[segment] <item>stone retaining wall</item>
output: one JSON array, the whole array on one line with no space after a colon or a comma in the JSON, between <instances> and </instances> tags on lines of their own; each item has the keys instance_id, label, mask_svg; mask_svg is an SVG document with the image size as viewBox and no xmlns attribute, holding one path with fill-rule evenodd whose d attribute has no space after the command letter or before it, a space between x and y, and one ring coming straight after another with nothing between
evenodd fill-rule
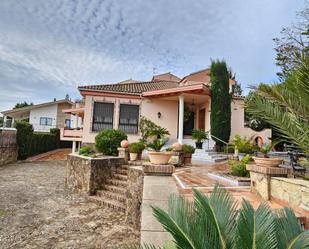
<instances>
[{"instance_id":1,"label":"stone retaining wall","mask_svg":"<svg viewBox=\"0 0 309 249\"><path fill-rule=\"evenodd\" d=\"M16 140L16 129L5 129L1 128L0 131L0 166L7 164L16 162L17 161L18 151Z\"/></svg>"},{"instance_id":2,"label":"stone retaining wall","mask_svg":"<svg viewBox=\"0 0 309 249\"><path fill-rule=\"evenodd\" d=\"M272 177L271 180L271 196L272 198L276 198L284 201L288 203L293 206L298 207L307 211L309 211L309 181L302 180L300 179L296 179L276 177Z\"/></svg>"},{"instance_id":3,"label":"stone retaining wall","mask_svg":"<svg viewBox=\"0 0 309 249\"><path fill-rule=\"evenodd\" d=\"M128 168L128 185L126 193L126 222L131 225L136 229L140 229L141 213L141 207L143 195L144 174L143 170L141 166L132 166Z\"/></svg>"},{"instance_id":4,"label":"stone retaining wall","mask_svg":"<svg viewBox=\"0 0 309 249\"><path fill-rule=\"evenodd\" d=\"M106 182L107 179L111 178L117 168L123 165L124 161L122 158L114 157L92 158L78 155L74 154L70 154L67 161L66 168L66 173L65 184L67 188L73 191L83 194L91 195L95 194L96 190L102 189L102 187Z\"/></svg>"}]
</instances>

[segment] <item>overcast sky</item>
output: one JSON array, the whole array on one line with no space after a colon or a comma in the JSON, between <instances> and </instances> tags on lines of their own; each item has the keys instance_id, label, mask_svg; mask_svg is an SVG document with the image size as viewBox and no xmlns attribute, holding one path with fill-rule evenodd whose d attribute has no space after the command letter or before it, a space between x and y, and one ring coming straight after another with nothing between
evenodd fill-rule
<instances>
[{"instance_id":1,"label":"overcast sky","mask_svg":"<svg viewBox=\"0 0 309 249\"><path fill-rule=\"evenodd\" d=\"M288 26L297 19L295 13L304 7L304 0L150 0L58 0L0 0L0 110L10 109L16 102L25 101L37 103L63 98L67 92L74 99L80 96L77 90L78 85L115 82L131 78L139 80L151 80L154 68L156 73L171 72L181 77L191 72L209 67L211 59L224 58L232 68L243 87L261 82L272 82L277 81L276 73L279 69L275 67L275 58L273 38L278 36L282 26Z\"/></svg>"}]
</instances>

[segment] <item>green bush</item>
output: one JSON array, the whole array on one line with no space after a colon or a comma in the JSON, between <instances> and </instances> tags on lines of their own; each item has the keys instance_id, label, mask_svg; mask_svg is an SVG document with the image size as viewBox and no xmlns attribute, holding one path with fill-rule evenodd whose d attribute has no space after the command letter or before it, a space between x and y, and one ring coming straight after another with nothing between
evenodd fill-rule
<instances>
[{"instance_id":1,"label":"green bush","mask_svg":"<svg viewBox=\"0 0 309 249\"><path fill-rule=\"evenodd\" d=\"M120 147L120 144L122 140L127 140L127 136L123 131L111 129L106 129L108 130L101 131L95 138L95 145L98 151L101 152L106 155L112 155L116 156L118 153L117 148Z\"/></svg>"},{"instance_id":2,"label":"green bush","mask_svg":"<svg viewBox=\"0 0 309 249\"><path fill-rule=\"evenodd\" d=\"M252 138L242 137L239 135L235 135L235 137L233 139L233 143L236 148L237 148L239 153L252 154L256 148L255 147L252 143Z\"/></svg>"},{"instance_id":3,"label":"green bush","mask_svg":"<svg viewBox=\"0 0 309 249\"><path fill-rule=\"evenodd\" d=\"M147 141L148 138L153 137L158 139L162 138L166 135L170 135L169 131L167 129L160 126L156 124L149 119L143 116L142 116L140 120L139 128L140 128L142 139L143 141Z\"/></svg>"},{"instance_id":4,"label":"green bush","mask_svg":"<svg viewBox=\"0 0 309 249\"><path fill-rule=\"evenodd\" d=\"M129 146L129 152L132 153L142 153L142 152L145 148L145 146L143 142L134 142L136 143L131 143Z\"/></svg>"},{"instance_id":5,"label":"green bush","mask_svg":"<svg viewBox=\"0 0 309 249\"><path fill-rule=\"evenodd\" d=\"M57 149L59 144L59 139L61 138L55 135L56 134L35 132L29 137L29 141L27 151L27 156L31 156L46 152L52 150Z\"/></svg>"},{"instance_id":6,"label":"green bush","mask_svg":"<svg viewBox=\"0 0 309 249\"><path fill-rule=\"evenodd\" d=\"M252 156L248 155L246 155L241 161L231 160L229 160L230 170L232 175L242 177L249 177L249 171L246 170L246 166L251 160L252 162Z\"/></svg>"},{"instance_id":7,"label":"green bush","mask_svg":"<svg viewBox=\"0 0 309 249\"><path fill-rule=\"evenodd\" d=\"M25 159L28 157L28 148L31 136L33 135L33 130L32 125L27 122L23 121L19 121L21 122L16 122L16 126L17 132L16 138L18 147L18 159L24 160Z\"/></svg>"},{"instance_id":8,"label":"green bush","mask_svg":"<svg viewBox=\"0 0 309 249\"><path fill-rule=\"evenodd\" d=\"M81 148L80 147L79 154L79 155L88 156L92 153L92 148L89 146L85 146Z\"/></svg>"},{"instance_id":9,"label":"green bush","mask_svg":"<svg viewBox=\"0 0 309 249\"><path fill-rule=\"evenodd\" d=\"M185 145L182 145L182 149L183 153L188 154L194 154L195 150L196 149L192 146L187 144L183 144Z\"/></svg>"}]
</instances>

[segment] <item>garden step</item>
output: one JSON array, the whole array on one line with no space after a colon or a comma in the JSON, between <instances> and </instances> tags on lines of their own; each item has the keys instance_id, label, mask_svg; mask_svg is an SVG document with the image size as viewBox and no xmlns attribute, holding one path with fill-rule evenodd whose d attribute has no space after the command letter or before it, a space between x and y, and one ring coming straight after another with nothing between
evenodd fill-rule
<instances>
[{"instance_id":1,"label":"garden step","mask_svg":"<svg viewBox=\"0 0 309 249\"><path fill-rule=\"evenodd\" d=\"M106 198L107 199L116 200L122 203L125 203L126 201L125 195L117 193L107 190L100 190L98 191L97 191L96 195L102 197Z\"/></svg>"},{"instance_id":2,"label":"garden step","mask_svg":"<svg viewBox=\"0 0 309 249\"><path fill-rule=\"evenodd\" d=\"M114 179L107 179L106 182L107 184L116 186L127 187L127 181L120 180Z\"/></svg>"},{"instance_id":3,"label":"garden step","mask_svg":"<svg viewBox=\"0 0 309 249\"><path fill-rule=\"evenodd\" d=\"M128 165L120 165L122 166L118 168L121 169L127 170L128 169Z\"/></svg>"},{"instance_id":4,"label":"garden step","mask_svg":"<svg viewBox=\"0 0 309 249\"><path fill-rule=\"evenodd\" d=\"M117 174L125 175L125 177L128 173L128 170L127 169L123 169L117 168L116 171Z\"/></svg>"},{"instance_id":5,"label":"garden step","mask_svg":"<svg viewBox=\"0 0 309 249\"><path fill-rule=\"evenodd\" d=\"M116 179L120 180L127 181L128 177L126 176L128 175L122 174L117 173L113 175L113 178Z\"/></svg>"},{"instance_id":6,"label":"garden step","mask_svg":"<svg viewBox=\"0 0 309 249\"><path fill-rule=\"evenodd\" d=\"M125 204L116 200L110 200L103 197L95 196L90 196L88 197L89 201L91 201L103 206L115 209L119 211L124 212L126 211L126 207Z\"/></svg>"},{"instance_id":7,"label":"garden step","mask_svg":"<svg viewBox=\"0 0 309 249\"><path fill-rule=\"evenodd\" d=\"M120 194L125 195L126 191L126 189L122 187L118 186L110 185L104 185L105 190L107 190L111 191L115 193L119 193Z\"/></svg>"}]
</instances>

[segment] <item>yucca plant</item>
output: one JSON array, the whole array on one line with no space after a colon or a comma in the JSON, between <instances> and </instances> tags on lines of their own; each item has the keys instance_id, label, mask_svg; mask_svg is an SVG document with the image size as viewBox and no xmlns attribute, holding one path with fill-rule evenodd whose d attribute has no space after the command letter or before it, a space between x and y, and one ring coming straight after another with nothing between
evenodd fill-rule
<instances>
[{"instance_id":1,"label":"yucca plant","mask_svg":"<svg viewBox=\"0 0 309 249\"><path fill-rule=\"evenodd\" d=\"M238 204L228 192L224 189L217 186L209 197L194 189L194 202L190 202L179 196L172 196L169 201L168 213L157 207L153 207L154 215L163 226L173 237L173 245L164 246L163 249L241 249L304 249L309 248L309 231L303 231L291 209L285 208L281 210L274 211L265 203L262 204L255 210L249 202L245 200L242 201L240 209L236 209ZM160 248L149 245L135 248Z\"/></svg>"},{"instance_id":2,"label":"yucca plant","mask_svg":"<svg viewBox=\"0 0 309 249\"><path fill-rule=\"evenodd\" d=\"M246 111L254 116L266 121L275 127L283 136L286 140L295 144L306 153L309 154L309 57L307 57L302 59L300 64L283 83L270 85L264 84L260 84L255 90L255 91L246 102Z\"/></svg>"}]
</instances>

